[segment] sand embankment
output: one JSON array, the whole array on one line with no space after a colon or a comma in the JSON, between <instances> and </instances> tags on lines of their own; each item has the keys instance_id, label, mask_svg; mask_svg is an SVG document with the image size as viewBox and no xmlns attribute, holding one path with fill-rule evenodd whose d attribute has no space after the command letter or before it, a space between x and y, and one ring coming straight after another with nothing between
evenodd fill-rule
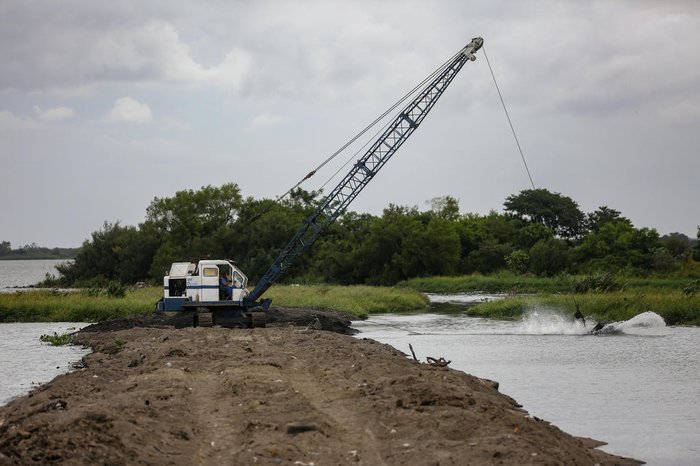
<instances>
[{"instance_id":1,"label":"sand embankment","mask_svg":"<svg viewBox=\"0 0 700 466\"><path fill-rule=\"evenodd\" d=\"M635 465L637 461L612 456L594 448L597 442L568 435L552 425L529 415L512 399L498 392L490 383L455 370L418 363L388 345L303 326L285 326L251 329L143 327L113 324L89 328L77 334L77 341L91 345L95 351L84 358L86 368L58 377L29 395L0 408L0 464L286 464L301 465L488 464Z\"/></svg>"}]
</instances>

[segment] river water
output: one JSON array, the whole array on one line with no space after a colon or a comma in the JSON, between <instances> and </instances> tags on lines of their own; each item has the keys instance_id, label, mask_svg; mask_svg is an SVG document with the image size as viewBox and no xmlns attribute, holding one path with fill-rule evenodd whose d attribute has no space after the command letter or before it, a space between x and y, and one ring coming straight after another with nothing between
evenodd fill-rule
<instances>
[{"instance_id":1,"label":"river water","mask_svg":"<svg viewBox=\"0 0 700 466\"><path fill-rule=\"evenodd\" d=\"M372 338L410 354L409 343L413 346L417 357L424 361L427 356L452 360L450 367L481 377L499 381L501 392L514 398L531 414L549 421L569 433L609 442L604 451L643 460L652 465L700 465L700 363L700 328L667 327L659 316L651 312L642 314L629 321L609 326L610 333L591 336L582 324L574 324L570 318L551 310L533 310L520 321L509 322L467 317L464 304L487 298L480 296L458 295L453 296L431 296L435 303L431 313L407 315L376 315L354 325L361 332L358 337Z\"/></svg>"},{"instance_id":2,"label":"river water","mask_svg":"<svg viewBox=\"0 0 700 466\"><path fill-rule=\"evenodd\" d=\"M34 285L41 281L45 278L47 273L56 276L58 273L55 266L67 262L67 260L0 260L0 292L14 291L14 288Z\"/></svg>"},{"instance_id":3,"label":"river water","mask_svg":"<svg viewBox=\"0 0 700 466\"><path fill-rule=\"evenodd\" d=\"M34 387L49 381L58 375L67 372L72 368L71 363L79 361L89 350L75 345L53 346L47 343L42 343L39 339L42 334L61 334L76 331L88 324L82 323L1 323L0 331L0 405L5 404L13 398L27 393Z\"/></svg>"},{"instance_id":4,"label":"river water","mask_svg":"<svg viewBox=\"0 0 700 466\"><path fill-rule=\"evenodd\" d=\"M43 343L38 339L42 334L65 333L76 331L88 324L82 323L0 323L0 405L7 403L12 398L25 394L35 386L49 381L57 375L71 370L71 362L79 361L89 350L70 345L55 347L47 343ZM58 274L54 266L66 260L13 260L11 261L0 261L0 292L16 292L17 288L34 285L45 278L46 273ZM28 292L32 290L22 290Z\"/></svg>"}]
</instances>

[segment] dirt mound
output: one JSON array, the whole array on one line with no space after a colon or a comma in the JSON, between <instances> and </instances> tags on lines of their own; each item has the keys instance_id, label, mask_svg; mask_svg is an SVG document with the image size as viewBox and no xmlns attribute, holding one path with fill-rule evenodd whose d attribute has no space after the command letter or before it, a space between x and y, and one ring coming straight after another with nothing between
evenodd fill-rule
<instances>
[{"instance_id":1,"label":"dirt mound","mask_svg":"<svg viewBox=\"0 0 700 466\"><path fill-rule=\"evenodd\" d=\"M545 422L527 415L514 400L498 392L492 385L462 372L415 362L388 345L310 328L285 327L248 329L136 327L117 331L79 331L76 341L93 346L94 352L84 357L85 368L59 377L39 389L0 408L0 464L283 464L306 465L339 464L377 465L410 464L492 464L631 465L639 462L615 457L595 449L596 442L573 437Z\"/></svg>"},{"instance_id":2,"label":"dirt mound","mask_svg":"<svg viewBox=\"0 0 700 466\"><path fill-rule=\"evenodd\" d=\"M274 307L266 311L267 327L294 326L311 327L344 334L353 334L357 332L350 327L352 321L359 319L351 314L339 311L315 309L309 308L301 309ZM94 324L84 328L83 332L109 332L130 329L138 327L163 328L171 327L180 328L193 327L192 314L184 312L176 313L155 312L147 316L134 316L106 321Z\"/></svg>"}]
</instances>

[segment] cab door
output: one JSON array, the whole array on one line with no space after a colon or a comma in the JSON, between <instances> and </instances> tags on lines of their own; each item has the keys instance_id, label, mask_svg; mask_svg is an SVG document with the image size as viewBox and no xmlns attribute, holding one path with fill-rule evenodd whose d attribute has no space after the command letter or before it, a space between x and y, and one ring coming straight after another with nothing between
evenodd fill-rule
<instances>
[{"instance_id":1,"label":"cab door","mask_svg":"<svg viewBox=\"0 0 700 466\"><path fill-rule=\"evenodd\" d=\"M219 301L219 268L215 265L205 265L201 271L201 284L200 301Z\"/></svg>"}]
</instances>

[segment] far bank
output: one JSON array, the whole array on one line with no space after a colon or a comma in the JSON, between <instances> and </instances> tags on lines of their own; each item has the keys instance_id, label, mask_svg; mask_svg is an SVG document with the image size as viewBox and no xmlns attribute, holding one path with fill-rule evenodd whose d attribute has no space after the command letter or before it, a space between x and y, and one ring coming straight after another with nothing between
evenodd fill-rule
<instances>
[{"instance_id":1,"label":"far bank","mask_svg":"<svg viewBox=\"0 0 700 466\"><path fill-rule=\"evenodd\" d=\"M661 315L668 325L700 325L700 292L695 291L691 282L684 281L636 282L637 286L627 286L622 289L607 290L591 289L576 293L571 292L571 287L562 292L552 291L552 282L544 279L530 280L526 286L506 288L507 282L497 282L490 278L492 284L476 291L507 291L505 299L479 302L463 309L468 315L500 319L518 319L529 310L543 307L574 316L577 305L587 319L611 321L628 320L636 315L649 311ZM92 288L79 290L37 289L0 293L0 322L97 322L121 317L151 315L163 289L157 287L131 288L116 285L105 288ZM317 308L348 312L363 319L372 314L408 312L425 312L429 310L429 300L423 292L449 289L445 286L433 287L409 282L403 286L391 287L316 285L275 285L265 295L272 298L275 306L294 308ZM469 285L454 289L464 292L475 292ZM536 292L538 283L547 292ZM476 280L476 285L483 285L483 277Z\"/></svg>"}]
</instances>

